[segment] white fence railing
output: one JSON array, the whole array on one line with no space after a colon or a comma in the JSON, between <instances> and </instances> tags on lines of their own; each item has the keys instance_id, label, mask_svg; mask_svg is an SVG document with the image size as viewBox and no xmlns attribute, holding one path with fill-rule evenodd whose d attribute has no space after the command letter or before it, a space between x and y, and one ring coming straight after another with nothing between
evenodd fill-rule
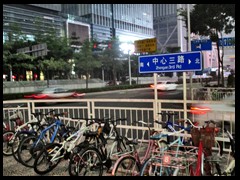
<instances>
[{"instance_id":1,"label":"white fence railing","mask_svg":"<svg viewBox=\"0 0 240 180\"><path fill-rule=\"evenodd\" d=\"M52 100L21 100L3 101L3 105L10 105L7 107L3 107L3 118L7 118L12 113L11 111L19 104L25 104L20 109L23 113L24 120L28 121L31 116L31 112L37 112L41 111L45 113L53 109L58 113L63 112L68 112L68 116L62 119L66 124L71 123L76 124L76 121L71 118L97 117L95 118L109 117L125 118L129 119L125 122L119 122L118 126L120 133L128 137L129 138L148 139L146 131L148 127L145 127L132 123L136 120L142 120L146 122L152 123L152 127L157 130L161 131L161 126L158 125L153 121L157 119L165 121L164 117L155 115L159 112L175 112L178 114L171 119L175 123L177 119L184 119L183 100L157 100L157 104L154 100L148 99L59 99L54 101L54 103L59 103L51 106ZM229 127L228 128L231 133L235 133L235 112L229 112L223 110L210 113L208 118L208 114L205 115L203 121L210 120L208 119L216 116L223 129L225 127L226 121L225 117L228 117L227 123ZM187 117L195 122L195 115L191 115L190 109L187 109ZM228 142L230 140L222 135L218 135L217 139L224 142ZM188 107L192 104L201 102L194 100L187 100L187 105ZM216 101L205 101L202 103L217 104L223 103ZM225 147L225 143L224 144L224 150L228 150Z\"/></svg>"}]
</instances>

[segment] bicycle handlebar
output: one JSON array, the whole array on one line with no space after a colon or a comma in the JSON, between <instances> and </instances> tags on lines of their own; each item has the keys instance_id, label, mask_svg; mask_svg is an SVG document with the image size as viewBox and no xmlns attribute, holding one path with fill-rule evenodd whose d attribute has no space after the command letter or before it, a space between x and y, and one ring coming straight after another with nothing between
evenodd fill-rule
<instances>
[{"instance_id":1,"label":"bicycle handlebar","mask_svg":"<svg viewBox=\"0 0 240 180\"><path fill-rule=\"evenodd\" d=\"M202 126L198 126L194 125L192 121L191 120L187 118L188 119L184 119L184 122L187 123L188 123L193 127L198 129L203 128Z\"/></svg>"}]
</instances>

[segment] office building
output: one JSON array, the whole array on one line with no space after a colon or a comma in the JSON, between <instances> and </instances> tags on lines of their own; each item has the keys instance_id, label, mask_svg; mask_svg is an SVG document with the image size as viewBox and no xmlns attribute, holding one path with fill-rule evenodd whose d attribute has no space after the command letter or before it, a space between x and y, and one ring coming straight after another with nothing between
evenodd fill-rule
<instances>
[{"instance_id":1,"label":"office building","mask_svg":"<svg viewBox=\"0 0 240 180\"><path fill-rule=\"evenodd\" d=\"M61 12L61 5L59 4L3 4L3 42L8 39L7 33L11 31L12 31L12 26L16 25L21 29L22 33L26 34L29 40L33 40L34 38L34 34L38 32L44 31L48 28L52 27L57 30L56 31L59 36L63 33L63 27L62 18L59 12ZM39 24L38 22L40 22L40 26Z\"/></svg>"},{"instance_id":2,"label":"office building","mask_svg":"<svg viewBox=\"0 0 240 180\"><path fill-rule=\"evenodd\" d=\"M169 47L180 47L182 52L187 51L187 40L184 38L187 37L187 31L186 26L184 21L179 20L180 18L177 14L177 9L182 8L186 9L187 8L187 4L153 4L153 23L156 39L157 37L158 50L160 50L160 52L166 52L166 48Z\"/></svg>"},{"instance_id":3,"label":"office building","mask_svg":"<svg viewBox=\"0 0 240 180\"><path fill-rule=\"evenodd\" d=\"M135 40L151 38L154 37L153 25L152 16L152 4L62 4L62 12L65 14L69 14L80 17L88 19L91 26L91 37L100 41L104 41L109 40L112 36L118 37L121 42L134 42Z\"/></svg>"}]
</instances>

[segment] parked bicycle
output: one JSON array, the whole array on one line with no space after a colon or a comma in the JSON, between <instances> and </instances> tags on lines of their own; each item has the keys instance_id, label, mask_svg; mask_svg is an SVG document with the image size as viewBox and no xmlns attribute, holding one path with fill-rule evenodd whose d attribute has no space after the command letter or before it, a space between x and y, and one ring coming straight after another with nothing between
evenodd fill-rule
<instances>
[{"instance_id":1,"label":"parked bicycle","mask_svg":"<svg viewBox=\"0 0 240 180\"><path fill-rule=\"evenodd\" d=\"M230 132L225 128L223 133L229 138L230 142L230 149L228 157L223 157L218 156L218 155L211 157L206 158L206 161L210 163L211 167L211 175L214 176L235 176L235 140ZM223 167L221 167L222 162L225 161L226 161L226 158L227 158L227 162L225 166Z\"/></svg>"},{"instance_id":2,"label":"parked bicycle","mask_svg":"<svg viewBox=\"0 0 240 180\"><path fill-rule=\"evenodd\" d=\"M47 173L53 170L58 165L62 158L63 159L69 159L74 148L82 141L83 141L83 137L84 133L87 133L91 128L90 126L94 124L96 120L88 119L83 119L86 120L86 124L81 126L81 128L75 132L68 136L65 136L65 140L61 142L57 143L50 143L46 144L38 154L35 159L33 166L36 173L42 175Z\"/></svg>"},{"instance_id":3,"label":"parked bicycle","mask_svg":"<svg viewBox=\"0 0 240 180\"><path fill-rule=\"evenodd\" d=\"M102 176L104 171L109 172L109 171L112 166L112 162L115 156L115 158L120 156L124 154L125 153L130 151L130 147L126 143L128 140L124 137L120 135L117 129L117 122L120 121L125 121L128 119L124 118L120 118L114 119L112 118L108 119L108 118L104 120L104 126L101 126L101 121L97 122L99 123L98 129L96 133L91 134L95 139L95 144L82 149L78 152L77 152L72 156L74 157L73 161L70 161L75 168L74 167L74 172L71 172L71 175L80 176L88 176L93 174L95 175ZM110 152L107 151L107 145L108 141L112 135L113 132L115 134L115 138L113 143L112 143L110 148ZM110 125L110 121L112 125L111 131L109 128L105 128ZM90 157L95 157L94 161ZM105 134L109 135L105 137L104 133ZM90 163L90 162L94 162L94 163ZM70 172L70 167L69 170Z\"/></svg>"},{"instance_id":4,"label":"parked bicycle","mask_svg":"<svg viewBox=\"0 0 240 180\"><path fill-rule=\"evenodd\" d=\"M121 156L122 157L118 158L113 167L112 171L112 175L115 176L139 176L140 170L141 167L144 161L150 157L150 154L156 152L158 147L155 141L153 140L149 140L148 143L146 150L143 156L140 155L139 152L142 147L143 141L141 143L138 148L136 147L138 144L138 140L136 139L132 140L128 140L127 143L128 144L132 147L130 152ZM152 123L147 123L143 121L136 121L136 123L140 124L147 125L148 131L150 136L155 135L153 134L158 133L155 130L150 128L151 124Z\"/></svg>"},{"instance_id":5,"label":"parked bicycle","mask_svg":"<svg viewBox=\"0 0 240 180\"><path fill-rule=\"evenodd\" d=\"M17 152L18 153L19 161L22 164L27 167L33 167L33 164L36 157L38 153L47 143L60 142L63 135L65 135L64 133L60 133L62 129L63 129L65 133L65 126L61 121L59 117L60 116L65 116L66 114L65 112L57 114L53 114L54 119L50 120L55 122L49 122L49 124L46 128L41 131L39 135L32 135L25 138L21 141Z\"/></svg>"}]
</instances>

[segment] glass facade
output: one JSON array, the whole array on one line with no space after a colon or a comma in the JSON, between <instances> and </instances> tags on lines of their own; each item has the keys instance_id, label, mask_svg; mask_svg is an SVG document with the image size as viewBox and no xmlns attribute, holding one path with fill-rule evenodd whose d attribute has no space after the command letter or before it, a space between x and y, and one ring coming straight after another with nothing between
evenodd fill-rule
<instances>
[{"instance_id":1,"label":"glass facade","mask_svg":"<svg viewBox=\"0 0 240 180\"><path fill-rule=\"evenodd\" d=\"M76 4L63 4L62 9L63 13L71 14L89 19L91 26L91 36L98 39L100 41L109 40L112 35L112 28L115 28L116 36L119 37L120 41L131 41L148 38L154 37L152 14L153 8L152 4Z\"/></svg>"},{"instance_id":2,"label":"glass facade","mask_svg":"<svg viewBox=\"0 0 240 180\"><path fill-rule=\"evenodd\" d=\"M33 7L30 5L9 5L5 4L4 6L3 4L3 41L8 40L7 33L10 32L13 25L17 25L21 29L22 33L26 34L29 38L31 40L33 39L33 35L37 32L46 30L46 29L51 27L55 28L59 36L60 35L62 34L63 21L61 16L59 16L57 11L52 11L51 8L47 12L46 9L41 8ZM41 22L39 26L37 22Z\"/></svg>"},{"instance_id":3,"label":"glass facade","mask_svg":"<svg viewBox=\"0 0 240 180\"><path fill-rule=\"evenodd\" d=\"M188 4L153 4L153 21L155 33L155 35L157 39L158 45L158 49L162 51L163 52L165 52L167 47L180 47L182 51L186 51L186 44L187 44L186 40L181 37L185 37L187 36L186 27L185 23L181 21L177 15L177 9L182 8L186 8Z\"/></svg>"}]
</instances>

